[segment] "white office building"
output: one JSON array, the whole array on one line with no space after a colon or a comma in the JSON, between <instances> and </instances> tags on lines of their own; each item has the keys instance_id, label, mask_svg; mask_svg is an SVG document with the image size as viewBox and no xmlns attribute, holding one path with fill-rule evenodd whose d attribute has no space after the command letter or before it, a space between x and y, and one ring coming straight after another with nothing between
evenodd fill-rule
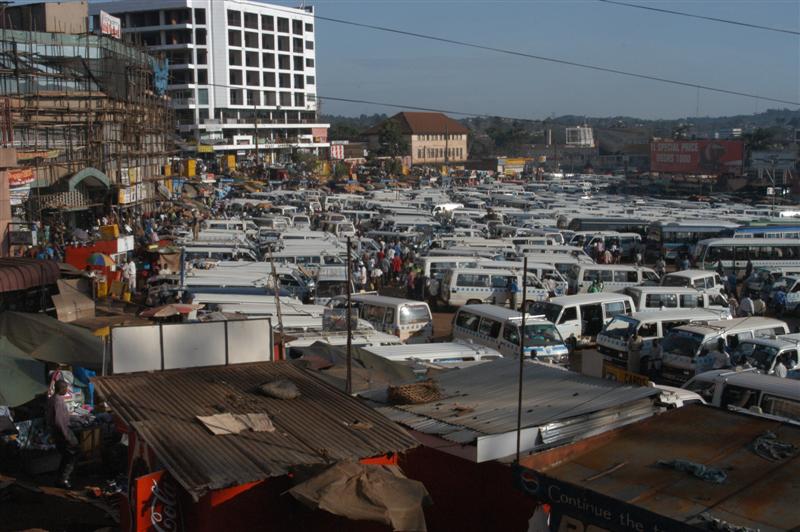
<instances>
[{"instance_id":1,"label":"white office building","mask_svg":"<svg viewBox=\"0 0 800 532\"><path fill-rule=\"evenodd\" d=\"M177 117L181 136L201 151L253 156L257 147L261 161L276 162L287 160L293 151L300 149L317 153L329 147L327 132L329 125L318 122L317 115L314 16L312 7L292 8L245 0L126 0L89 4L94 28L99 26L98 16L101 10L120 18L124 39L145 45L154 54L163 54L169 60L170 78L168 89Z\"/></svg>"}]
</instances>

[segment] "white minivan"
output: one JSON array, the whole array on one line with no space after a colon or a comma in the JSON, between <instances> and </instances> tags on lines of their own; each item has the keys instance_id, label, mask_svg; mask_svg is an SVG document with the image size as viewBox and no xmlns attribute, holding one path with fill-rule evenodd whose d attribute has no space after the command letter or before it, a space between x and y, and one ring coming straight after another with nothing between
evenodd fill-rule
<instances>
[{"instance_id":1,"label":"white minivan","mask_svg":"<svg viewBox=\"0 0 800 532\"><path fill-rule=\"evenodd\" d=\"M378 330L397 336L405 343L421 343L431 341L433 334L433 327L432 316L429 306L425 302L413 300L369 294L351 294L351 304L358 309L358 317L373 325ZM347 303L344 295L334 299L331 304L340 307Z\"/></svg>"},{"instance_id":2,"label":"white minivan","mask_svg":"<svg viewBox=\"0 0 800 532\"><path fill-rule=\"evenodd\" d=\"M709 291L720 293L725 290L725 285L719 274L713 271L692 269L666 273L661 281L661 285L667 287L690 287L698 290Z\"/></svg>"},{"instance_id":3,"label":"white minivan","mask_svg":"<svg viewBox=\"0 0 800 532\"><path fill-rule=\"evenodd\" d=\"M628 342L636 333L642 338L642 347L640 353L640 360L645 360L645 366L648 367L647 360L656 354L659 342L669 331L676 327L693 323L704 323L725 319L727 314L717 310L694 308L681 309L649 310L635 312L629 316L622 314L616 316L611 319L597 336L597 350L608 360L612 363L623 368L629 368L628 359ZM631 368L634 372L638 373L640 368Z\"/></svg>"},{"instance_id":4,"label":"white minivan","mask_svg":"<svg viewBox=\"0 0 800 532\"><path fill-rule=\"evenodd\" d=\"M659 374L663 380L682 384L697 374L714 369L714 360L711 355L718 347L719 340L723 339L727 347L735 349L740 341L757 337L768 337L790 333L785 322L776 319L759 317L749 317L718 321L713 321L706 324L686 325L672 329L661 342L659 358L656 362L656 369L660 365Z\"/></svg>"},{"instance_id":5,"label":"white minivan","mask_svg":"<svg viewBox=\"0 0 800 532\"><path fill-rule=\"evenodd\" d=\"M597 279L603 284L603 291L607 292L620 290L630 286L635 286L647 283L655 285L659 283L659 278L653 269L628 265L614 264L581 264L573 266L568 276L570 284L570 292L574 294L587 293L593 282Z\"/></svg>"},{"instance_id":6,"label":"white minivan","mask_svg":"<svg viewBox=\"0 0 800 532\"><path fill-rule=\"evenodd\" d=\"M728 300L720 293L699 291L693 288L683 287L643 286L626 287L622 292L632 297L637 310L642 311L646 310L673 309L681 308L685 309L704 308L716 309L724 312L729 315Z\"/></svg>"},{"instance_id":7,"label":"white minivan","mask_svg":"<svg viewBox=\"0 0 800 532\"><path fill-rule=\"evenodd\" d=\"M629 296L617 293L594 293L554 297L550 301L528 302L528 311L533 315L542 316L555 325L567 344L573 347L588 345L594 342L596 336L610 319L620 314L631 315L635 308L633 302Z\"/></svg>"},{"instance_id":8,"label":"white minivan","mask_svg":"<svg viewBox=\"0 0 800 532\"><path fill-rule=\"evenodd\" d=\"M505 356L518 356L520 352L519 333L522 322L522 313L493 305L480 304L463 306L455 314L453 321L453 341L472 342L495 349ZM569 352L558 330L551 322L530 316L525 317L525 340L524 351L525 355L535 357L539 360L562 364L568 363Z\"/></svg>"},{"instance_id":9,"label":"white minivan","mask_svg":"<svg viewBox=\"0 0 800 532\"><path fill-rule=\"evenodd\" d=\"M516 305L520 305L522 300L522 277L520 273L511 270L471 268L449 270L445 275L441 284L440 297L445 304L451 306L457 306L487 303L506 306L510 304L510 292L509 288L511 280L515 280L520 290L516 295ZM541 285L536 275L530 274L527 277L528 285L525 295L528 301L546 300L549 294Z\"/></svg>"}]
</instances>

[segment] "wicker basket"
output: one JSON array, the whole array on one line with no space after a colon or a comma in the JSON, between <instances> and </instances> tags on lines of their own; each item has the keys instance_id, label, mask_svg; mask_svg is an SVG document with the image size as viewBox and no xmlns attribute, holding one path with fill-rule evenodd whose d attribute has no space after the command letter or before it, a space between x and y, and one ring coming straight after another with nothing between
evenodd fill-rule
<instances>
[{"instance_id":1,"label":"wicker basket","mask_svg":"<svg viewBox=\"0 0 800 532\"><path fill-rule=\"evenodd\" d=\"M390 386L388 389L388 400L393 404L417 404L424 403L440 399L443 395L435 382L431 380L411 384L396 386Z\"/></svg>"}]
</instances>

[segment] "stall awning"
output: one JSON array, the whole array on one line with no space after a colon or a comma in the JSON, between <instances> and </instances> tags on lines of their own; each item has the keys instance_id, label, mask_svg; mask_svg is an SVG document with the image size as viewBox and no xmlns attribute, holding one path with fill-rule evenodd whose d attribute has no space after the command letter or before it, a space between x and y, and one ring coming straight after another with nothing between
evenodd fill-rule
<instances>
[{"instance_id":1,"label":"stall awning","mask_svg":"<svg viewBox=\"0 0 800 532\"><path fill-rule=\"evenodd\" d=\"M0 293L24 290L40 286L55 284L60 277L60 271L59 264L54 261L39 260L26 258L9 258L0 260Z\"/></svg>"}]
</instances>

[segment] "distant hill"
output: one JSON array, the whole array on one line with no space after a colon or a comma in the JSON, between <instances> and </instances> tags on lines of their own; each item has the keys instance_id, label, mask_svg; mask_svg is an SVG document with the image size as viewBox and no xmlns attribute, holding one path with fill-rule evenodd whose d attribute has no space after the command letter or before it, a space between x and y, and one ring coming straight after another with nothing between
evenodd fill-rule
<instances>
[{"instance_id":1,"label":"distant hill","mask_svg":"<svg viewBox=\"0 0 800 532\"><path fill-rule=\"evenodd\" d=\"M647 143L653 137L671 137L679 135L686 138L712 138L716 132L728 128L741 128L745 134L758 130L768 130L771 137L778 143L789 143L794 139L794 129L800 129L800 110L780 109L770 109L761 113L721 117L693 117L651 120L625 116L603 117L589 117L574 115L567 115L535 121L485 117L466 118L459 120L472 130L470 137L470 154L474 157L497 155L525 155L532 145L545 143L547 130L552 130L554 143L564 143L564 128L585 124L595 129L595 136L603 153L614 153L629 145ZM358 140L362 132L387 118L386 114L362 115L358 117L323 115L322 120L331 124L330 138L336 140Z\"/></svg>"}]
</instances>

